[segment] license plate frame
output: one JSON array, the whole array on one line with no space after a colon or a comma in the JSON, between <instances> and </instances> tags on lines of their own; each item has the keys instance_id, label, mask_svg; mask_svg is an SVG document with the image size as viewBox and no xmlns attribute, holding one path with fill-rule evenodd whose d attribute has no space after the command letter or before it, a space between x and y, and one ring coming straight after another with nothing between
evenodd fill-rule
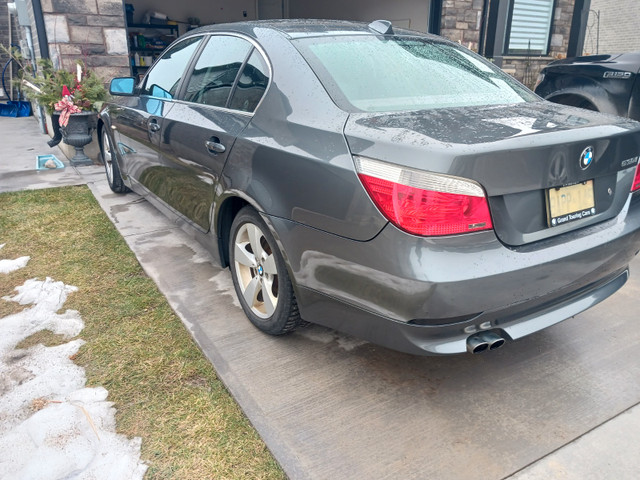
<instances>
[{"instance_id":1,"label":"license plate frame","mask_svg":"<svg viewBox=\"0 0 640 480\"><path fill-rule=\"evenodd\" d=\"M594 188L594 180L589 180L584 182L574 184L561 187L555 187L547 189L546 194L547 220L549 227L554 227L585 218L596 214Z\"/></svg>"}]
</instances>

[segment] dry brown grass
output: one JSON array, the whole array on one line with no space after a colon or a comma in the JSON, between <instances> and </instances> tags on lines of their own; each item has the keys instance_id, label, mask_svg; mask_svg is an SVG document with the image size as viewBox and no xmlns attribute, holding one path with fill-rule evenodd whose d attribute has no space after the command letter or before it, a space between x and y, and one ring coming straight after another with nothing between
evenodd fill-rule
<instances>
[{"instance_id":1,"label":"dry brown grass","mask_svg":"<svg viewBox=\"0 0 640 480\"><path fill-rule=\"evenodd\" d=\"M122 238L106 217L86 186L47 190L0 194L0 243L7 244L0 252L2 259L28 255L32 258L26 268L0 276L0 297L13 294L13 289L30 278L51 277L80 289L71 295L63 308L78 310L86 325L80 336L86 343L73 360L86 368L89 386L101 385L109 390L109 399L115 403L119 433L142 437L142 456L149 466L146 479L278 479L286 477L252 427L156 287L145 274ZM54 334L43 333L41 337L30 338L23 346L60 341ZM24 309L12 302L0 301L0 317Z\"/></svg>"},{"instance_id":2,"label":"dry brown grass","mask_svg":"<svg viewBox=\"0 0 640 480\"><path fill-rule=\"evenodd\" d=\"M63 335L55 334L48 330L42 330L28 337L16 345L15 349L27 349L31 347L36 345L41 344L45 346L50 347L61 345L69 341Z\"/></svg>"}]
</instances>

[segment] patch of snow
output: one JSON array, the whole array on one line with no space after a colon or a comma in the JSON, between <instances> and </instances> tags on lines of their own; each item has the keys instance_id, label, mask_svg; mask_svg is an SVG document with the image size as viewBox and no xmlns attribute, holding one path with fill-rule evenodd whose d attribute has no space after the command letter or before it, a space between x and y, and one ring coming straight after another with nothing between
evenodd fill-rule
<instances>
[{"instance_id":1,"label":"patch of snow","mask_svg":"<svg viewBox=\"0 0 640 480\"><path fill-rule=\"evenodd\" d=\"M14 260L0 259L0 273L6 274L25 267L30 259L30 256L24 256ZM0 250L4 248L5 244L0 244Z\"/></svg>"},{"instance_id":2,"label":"patch of snow","mask_svg":"<svg viewBox=\"0 0 640 480\"><path fill-rule=\"evenodd\" d=\"M30 256L24 256L14 260L0 259L0 273L6 274L25 267L30 259ZM0 250L6 245L4 244L0 244Z\"/></svg>"},{"instance_id":3,"label":"patch of snow","mask_svg":"<svg viewBox=\"0 0 640 480\"><path fill-rule=\"evenodd\" d=\"M1 319L3 333L0 337L0 454L0 476L3 480L56 479L92 479L101 480L142 479L147 467L140 460L140 438L130 439L115 433L115 410L112 403L107 401L108 392L103 387L87 388L84 369L74 364L71 358L85 342L77 339L55 347L36 346L26 349L15 349L18 343L38 331L46 329L70 339L79 334L84 325L79 313L71 310L58 314L69 294L78 289L47 278L43 281L32 279L16 289L18 293L4 299L33 307Z\"/></svg>"}]
</instances>

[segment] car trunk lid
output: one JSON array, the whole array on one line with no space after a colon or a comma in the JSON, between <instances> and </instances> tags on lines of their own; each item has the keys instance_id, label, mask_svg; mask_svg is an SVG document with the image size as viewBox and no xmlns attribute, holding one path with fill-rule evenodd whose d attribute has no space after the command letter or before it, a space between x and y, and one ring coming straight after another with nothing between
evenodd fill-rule
<instances>
[{"instance_id":1,"label":"car trunk lid","mask_svg":"<svg viewBox=\"0 0 640 480\"><path fill-rule=\"evenodd\" d=\"M345 135L352 154L372 158L407 167L471 179L481 184L487 193L495 232L503 243L515 246L527 244L612 218L620 212L628 198L640 150L640 124L629 120L545 102L534 102L515 105L431 110L384 114L353 113L345 126Z\"/></svg>"}]
</instances>

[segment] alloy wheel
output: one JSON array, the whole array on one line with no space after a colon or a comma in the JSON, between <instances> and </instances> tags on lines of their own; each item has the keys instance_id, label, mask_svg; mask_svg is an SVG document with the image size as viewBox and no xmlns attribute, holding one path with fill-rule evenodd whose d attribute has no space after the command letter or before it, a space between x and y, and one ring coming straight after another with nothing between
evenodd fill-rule
<instances>
[{"instance_id":1,"label":"alloy wheel","mask_svg":"<svg viewBox=\"0 0 640 480\"><path fill-rule=\"evenodd\" d=\"M103 131L103 139L102 144L103 158L105 169L109 184L113 184L113 172L112 155L111 148L107 133Z\"/></svg>"},{"instance_id":2,"label":"alloy wheel","mask_svg":"<svg viewBox=\"0 0 640 480\"><path fill-rule=\"evenodd\" d=\"M278 300L278 273L275 256L272 249L260 228L252 223L245 223L238 230L234 242L234 266L242 295L246 303L254 314L261 318L266 319L272 316L277 306Z\"/></svg>"}]
</instances>

